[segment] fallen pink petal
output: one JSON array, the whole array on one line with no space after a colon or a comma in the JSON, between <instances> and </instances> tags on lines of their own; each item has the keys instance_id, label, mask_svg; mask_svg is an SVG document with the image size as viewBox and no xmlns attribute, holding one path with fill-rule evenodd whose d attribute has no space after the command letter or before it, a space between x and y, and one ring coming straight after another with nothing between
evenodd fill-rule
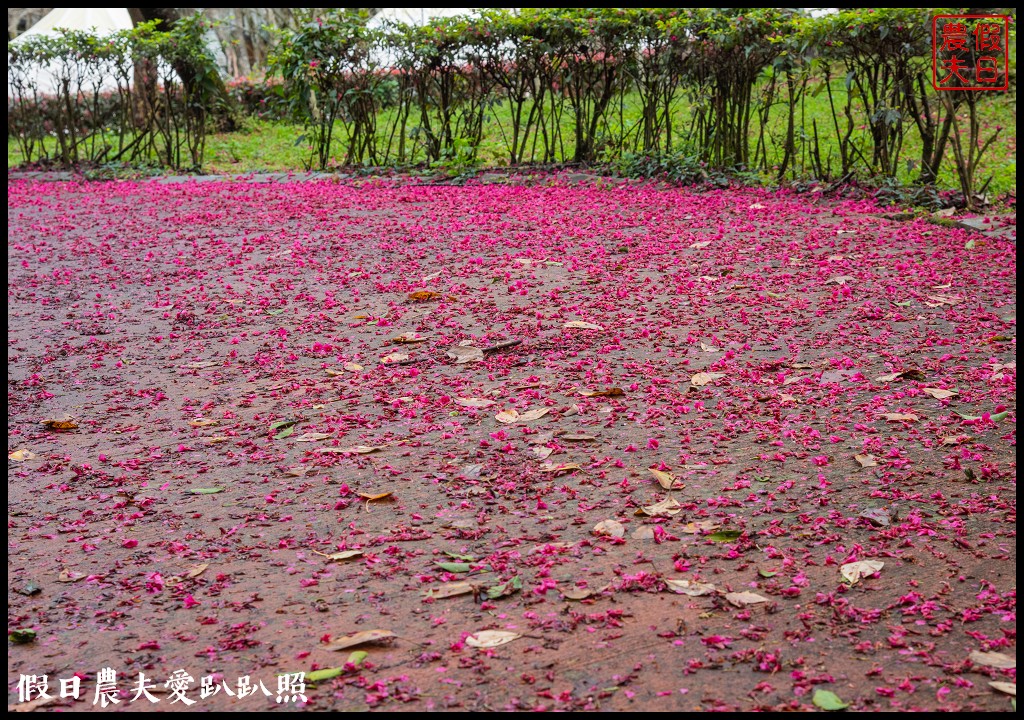
<instances>
[{"instance_id":1,"label":"fallen pink petal","mask_svg":"<svg viewBox=\"0 0 1024 720\"><path fill-rule=\"evenodd\" d=\"M9 465L9 626L35 632L9 647L9 674L66 677L80 670L90 702L97 672L111 666L123 691L143 672L161 687L176 670L200 677L261 679L269 690L238 701L221 692L196 708L264 711L277 707L278 674L311 673L304 710L809 710L828 702L868 710L1006 710L1010 701L987 682L1014 682L1015 670L970 663L972 651L1016 656L1015 342L988 339L1015 334L1015 245L995 239L963 252L969 231L919 219L892 220L871 197L729 187L699 191L652 182L574 183L553 172L502 184L435 185L414 178L376 179L50 181L8 178L9 447L30 449L35 457ZM867 560L885 564L848 582L839 568ZM480 349L475 362L453 361L452 347ZM872 380L914 367L927 379ZM42 424L69 416L78 427L60 432ZM956 388L958 395L936 400L922 387ZM956 304L924 302L935 293L962 298Z\"/></svg>"}]
</instances>

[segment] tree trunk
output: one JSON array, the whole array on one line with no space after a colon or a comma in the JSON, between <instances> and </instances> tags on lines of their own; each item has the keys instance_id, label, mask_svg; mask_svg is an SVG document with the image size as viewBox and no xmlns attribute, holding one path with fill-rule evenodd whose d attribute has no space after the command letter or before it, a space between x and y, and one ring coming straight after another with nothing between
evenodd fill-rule
<instances>
[{"instance_id":1,"label":"tree trunk","mask_svg":"<svg viewBox=\"0 0 1024 720\"><path fill-rule=\"evenodd\" d=\"M197 8L161 8L147 7L145 8L128 8L129 15L136 26L142 22L159 21L158 30L169 31L178 19L196 12ZM213 107L207 109L221 131L230 132L239 128L238 115L219 72L214 79L220 102L216 102ZM196 68L187 63L175 62L173 66L189 93L194 94L199 75ZM136 72L136 80L140 79L138 66Z\"/></svg>"}]
</instances>

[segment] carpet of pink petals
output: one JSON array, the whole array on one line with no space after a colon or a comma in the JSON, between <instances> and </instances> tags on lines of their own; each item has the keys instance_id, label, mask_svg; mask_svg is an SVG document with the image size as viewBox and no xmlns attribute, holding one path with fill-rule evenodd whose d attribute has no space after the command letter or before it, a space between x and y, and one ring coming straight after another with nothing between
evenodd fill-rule
<instances>
[{"instance_id":1,"label":"carpet of pink petals","mask_svg":"<svg viewBox=\"0 0 1024 720\"><path fill-rule=\"evenodd\" d=\"M83 697L50 706L90 710L98 670L116 670L122 709L140 709L131 686L141 671L161 684L179 669L192 677L193 708L233 711L280 708L273 697L200 696L201 676L229 684L246 674L275 690L277 673L342 668L336 677L306 686L307 710L813 709L829 690L853 710L1009 710L1016 654L1015 245L920 220L896 223L871 203L763 190L693 190L621 183L434 186L410 182L153 182L67 183L8 181L8 425L9 459L9 627L35 630L34 642L9 645L9 700L21 674L82 678ZM388 630L394 637L335 651L331 643L364 630ZM472 647L485 629L515 634L505 645ZM885 563L852 582L841 568L863 561Z\"/></svg>"}]
</instances>

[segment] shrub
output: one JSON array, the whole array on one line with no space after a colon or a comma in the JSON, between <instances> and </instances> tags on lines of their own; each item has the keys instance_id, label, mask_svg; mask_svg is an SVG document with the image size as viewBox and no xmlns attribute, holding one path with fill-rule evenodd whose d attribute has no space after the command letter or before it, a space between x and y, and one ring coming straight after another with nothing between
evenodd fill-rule
<instances>
[{"instance_id":1,"label":"shrub","mask_svg":"<svg viewBox=\"0 0 1024 720\"><path fill-rule=\"evenodd\" d=\"M64 166L106 162L155 162L172 168L198 168L202 163L208 114L218 101L216 68L203 40L207 22L199 14L179 20L170 32L157 31L153 22L103 38L81 31L69 31L58 37L36 36L8 46L9 136L15 138L26 162L53 162ZM43 94L37 81L41 76L53 94Z\"/></svg>"}]
</instances>

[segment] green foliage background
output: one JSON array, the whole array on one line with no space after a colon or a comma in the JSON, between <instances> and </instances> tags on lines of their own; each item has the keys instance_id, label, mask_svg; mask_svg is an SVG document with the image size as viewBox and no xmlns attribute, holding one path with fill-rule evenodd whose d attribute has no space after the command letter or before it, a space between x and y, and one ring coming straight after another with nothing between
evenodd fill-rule
<instances>
[{"instance_id":1,"label":"green foliage background","mask_svg":"<svg viewBox=\"0 0 1024 720\"><path fill-rule=\"evenodd\" d=\"M935 92L931 82L932 15L958 10L895 8L846 11L816 19L786 9L618 9L544 8L513 12L487 8L479 16L437 19L424 26L368 27L366 17L339 9L306 19L297 29L281 31L267 80L231 83L233 96L253 117L242 132L215 136L211 148L214 167L427 167L456 173L479 166L570 163L606 165L632 175L667 174L683 182L721 172L774 181L869 179L881 183L957 186L966 196L1015 189L1015 57L1011 57L1011 93ZM163 77L150 102L152 123L143 128L126 108L139 102L129 77L139 58L164 59L162 67L193 66L201 77L212 64L195 32L203 27L199 16L168 34L143 27L121 35L108 47L81 35L14 48L9 77L39 64L107 63L126 83L113 100L70 86L61 104L27 94L9 105L9 148L16 145L15 160L53 159L64 164L125 159L182 168L206 163L206 102L201 85ZM82 138L69 150L61 134Z\"/></svg>"}]
</instances>

